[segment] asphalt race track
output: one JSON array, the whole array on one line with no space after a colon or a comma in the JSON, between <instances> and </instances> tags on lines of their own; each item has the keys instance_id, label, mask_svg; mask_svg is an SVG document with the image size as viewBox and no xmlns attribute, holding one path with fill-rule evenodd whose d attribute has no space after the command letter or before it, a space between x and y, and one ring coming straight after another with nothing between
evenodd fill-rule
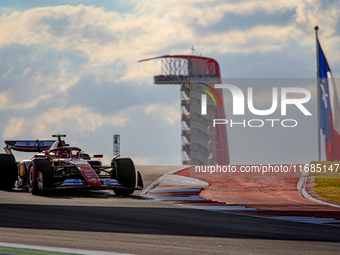
<instances>
[{"instance_id":1,"label":"asphalt race track","mask_svg":"<svg viewBox=\"0 0 340 255\"><path fill-rule=\"evenodd\" d=\"M0 242L103 251L139 254L338 254L340 249L340 227L318 225L275 220L222 213L189 209L140 197L138 192L128 198L117 197L110 191L74 192L70 193L60 192L54 192L46 196L34 196L22 191L15 190L11 191L0 191ZM142 172L145 187L166 172L181 168L174 166L141 166L137 168Z\"/></svg>"}]
</instances>

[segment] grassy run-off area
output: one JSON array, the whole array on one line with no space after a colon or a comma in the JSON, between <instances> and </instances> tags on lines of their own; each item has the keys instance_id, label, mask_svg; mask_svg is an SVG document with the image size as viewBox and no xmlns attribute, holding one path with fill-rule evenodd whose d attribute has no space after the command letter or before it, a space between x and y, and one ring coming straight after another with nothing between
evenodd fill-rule
<instances>
[{"instance_id":1,"label":"grassy run-off area","mask_svg":"<svg viewBox=\"0 0 340 255\"><path fill-rule=\"evenodd\" d=\"M321 197L327 200L335 202L340 203L340 161L319 161L317 162L312 162L310 170L308 175L315 177L315 192Z\"/></svg>"}]
</instances>

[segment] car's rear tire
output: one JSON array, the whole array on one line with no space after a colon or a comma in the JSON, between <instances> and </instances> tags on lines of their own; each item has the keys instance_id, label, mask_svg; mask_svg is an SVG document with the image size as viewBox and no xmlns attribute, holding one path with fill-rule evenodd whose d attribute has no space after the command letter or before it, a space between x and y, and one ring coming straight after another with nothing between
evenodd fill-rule
<instances>
[{"instance_id":1,"label":"car's rear tire","mask_svg":"<svg viewBox=\"0 0 340 255\"><path fill-rule=\"evenodd\" d=\"M12 154L0 153L0 189L8 190L13 188L18 177L17 167L15 159L13 155Z\"/></svg>"},{"instance_id":2,"label":"car's rear tire","mask_svg":"<svg viewBox=\"0 0 340 255\"><path fill-rule=\"evenodd\" d=\"M28 189L31 194L41 194L45 192L46 192L46 188L50 186L53 180L53 169L49 160L47 159L34 159L31 163L28 173L27 180L28 185Z\"/></svg>"},{"instance_id":3,"label":"car's rear tire","mask_svg":"<svg viewBox=\"0 0 340 255\"><path fill-rule=\"evenodd\" d=\"M133 193L136 186L137 174L133 161L129 158L120 158L115 160L116 167L115 168L116 172L114 173L117 180L121 185L125 187L126 188L119 188L113 189L116 195L121 196L127 196L132 194Z\"/></svg>"}]
</instances>

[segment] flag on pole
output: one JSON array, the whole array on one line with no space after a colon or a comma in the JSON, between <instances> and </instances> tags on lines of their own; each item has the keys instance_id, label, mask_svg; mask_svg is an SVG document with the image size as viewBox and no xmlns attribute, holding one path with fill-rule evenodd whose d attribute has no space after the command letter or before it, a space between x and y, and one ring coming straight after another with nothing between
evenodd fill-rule
<instances>
[{"instance_id":1,"label":"flag on pole","mask_svg":"<svg viewBox=\"0 0 340 255\"><path fill-rule=\"evenodd\" d=\"M319 64L319 68L318 72L319 76L319 86L320 118L320 127L324 136L325 134L326 152L327 160L333 160L340 161L340 108L337 91L332 74L330 69L326 58L321 47L321 46L319 41L317 37L318 58Z\"/></svg>"}]
</instances>

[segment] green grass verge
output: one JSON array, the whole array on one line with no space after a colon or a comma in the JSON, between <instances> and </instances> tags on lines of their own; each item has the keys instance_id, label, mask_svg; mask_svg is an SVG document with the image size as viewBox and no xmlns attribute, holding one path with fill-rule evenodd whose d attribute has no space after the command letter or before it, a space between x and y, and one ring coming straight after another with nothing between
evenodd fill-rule
<instances>
[{"instance_id":1,"label":"green grass verge","mask_svg":"<svg viewBox=\"0 0 340 255\"><path fill-rule=\"evenodd\" d=\"M316 178L315 181L315 192L321 197L334 202L340 203L340 178Z\"/></svg>"},{"instance_id":2,"label":"green grass verge","mask_svg":"<svg viewBox=\"0 0 340 255\"><path fill-rule=\"evenodd\" d=\"M339 162L331 161L327 161L325 162L312 162L312 164L318 165L322 171L318 172L310 172L309 175L315 177L315 192L321 197L327 200L335 202L340 203L340 171Z\"/></svg>"},{"instance_id":3,"label":"green grass verge","mask_svg":"<svg viewBox=\"0 0 340 255\"><path fill-rule=\"evenodd\" d=\"M78 255L80 254L63 252L54 251L50 251L34 249L26 248L18 248L14 247L0 246L0 254L17 255L64 255L62 254L69 255Z\"/></svg>"}]
</instances>

